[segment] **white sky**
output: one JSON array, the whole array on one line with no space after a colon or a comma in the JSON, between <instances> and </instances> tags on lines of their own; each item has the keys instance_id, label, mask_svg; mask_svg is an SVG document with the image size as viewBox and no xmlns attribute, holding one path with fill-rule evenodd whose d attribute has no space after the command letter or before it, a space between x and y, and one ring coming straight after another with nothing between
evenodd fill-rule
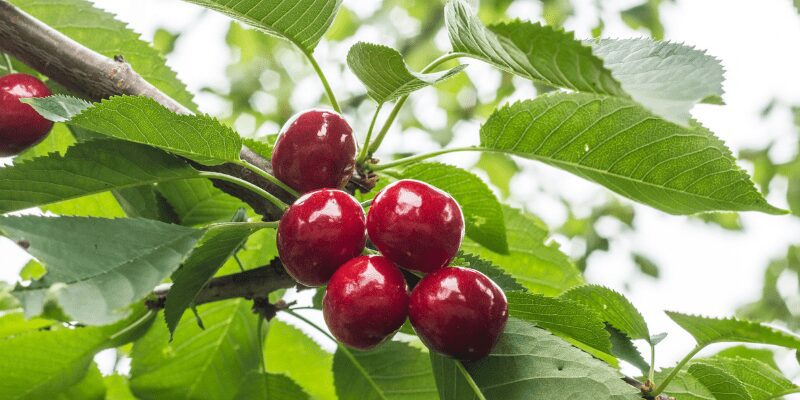
<instances>
[{"instance_id":1,"label":"white sky","mask_svg":"<svg viewBox=\"0 0 800 400\"><path fill-rule=\"evenodd\" d=\"M653 333L668 331L670 336L658 347L658 366L670 366L691 348L694 342L660 311L671 310L718 316L730 315L736 307L759 298L762 274L769 259L782 255L788 245L800 238L800 220L790 217L776 217L753 213L743 214L746 233L732 233L682 217L669 216L637 204L637 232L621 232L609 253L599 253L590 260L587 280L623 291L645 316ZM784 161L793 158L798 138L784 109L765 122L758 113L773 97L785 104L800 104L800 53L796 45L800 39L800 19L788 0L681 0L661 8L667 39L695 46L721 59L726 71L725 96L726 106L697 106L692 114L721 137L735 151L776 141L775 156ZM200 8L173 0L94 0L97 4L116 13L146 38L151 38L155 28L161 25L177 31L193 25L178 43L178 48L168 61L193 91L205 86L225 88L224 66L230 56L224 46L225 17L211 13L196 21ZM536 194L540 187L584 204L585 211L607 194L605 190L563 172L525 161L525 173L517 178L513 198L556 227L565 218L563 207ZM8 241L0 238L0 279L13 282L28 257ZM642 35L629 29L619 20L618 11L642 1L603 1L607 37L633 37ZM435 103L435 90L425 90L412 97L410 104L424 123L434 126L442 123L443 115L430 106ZM577 15L568 21L566 28L577 32L578 37L588 37L596 18L592 0L578 0ZM628 254L635 250L652 257L661 267L662 277L659 281L636 275ZM468 72L479 84L479 93L492 93L497 73L473 60ZM347 45L331 46L324 43L318 50L323 68L344 60ZM413 141L416 150L436 147L422 136L400 136L395 132L385 143L397 149ZM477 125L465 124L455 127L457 145L477 143ZM513 7L514 16L527 19L539 15L539 2L523 0ZM359 90L352 74L331 77L335 89ZM391 44L392 38L369 27L359 30L359 37ZM784 207L785 182L775 181L770 201ZM219 112L225 108L208 96L197 97L204 112ZM474 155L443 156L442 160L469 167L475 160ZM370 12L378 0L345 0L345 4ZM797 376L798 367L787 352L782 362ZM609 233L621 230L614 221L603 221L601 229ZM786 293L798 292L797 280L788 279L784 289ZM312 106L312 101L299 94L292 104ZM367 125L367 113L353 117L357 126ZM312 91L320 88L312 81L300 83ZM637 276L632 288L626 292L623 283ZM446 39L439 35L436 42L446 50ZM518 96L527 95L524 85Z\"/></svg>"}]
</instances>

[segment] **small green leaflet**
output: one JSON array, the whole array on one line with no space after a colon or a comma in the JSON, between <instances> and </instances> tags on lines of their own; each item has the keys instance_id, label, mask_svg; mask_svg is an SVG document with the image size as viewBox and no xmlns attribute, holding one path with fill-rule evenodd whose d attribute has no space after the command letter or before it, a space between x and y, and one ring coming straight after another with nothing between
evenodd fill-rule
<instances>
[{"instance_id":1,"label":"small green leaflet","mask_svg":"<svg viewBox=\"0 0 800 400\"><path fill-rule=\"evenodd\" d=\"M341 0L184 0L222 13L232 18L259 29L266 33L286 39L292 42L305 52L311 53L332 24L341 4Z\"/></svg>"},{"instance_id":2,"label":"small green leaflet","mask_svg":"<svg viewBox=\"0 0 800 400\"><path fill-rule=\"evenodd\" d=\"M797 385L795 385L778 370L767 364L755 359L750 359L738 357L724 357L716 356L712 358L699 360L700 363L718 368L741 382L753 400L767 400L776 398L779 394L794 390L800 390Z\"/></svg>"},{"instance_id":3,"label":"small green leaflet","mask_svg":"<svg viewBox=\"0 0 800 400\"><path fill-rule=\"evenodd\" d=\"M405 343L391 341L366 352L350 350L341 346L335 352L333 367L337 395L341 399L379 400L434 400L438 398L430 363L425 353Z\"/></svg>"},{"instance_id":4,"label":"small green leaflet","mask_svg":"<svg viewBox=\"0 0 800 400\"><path fill-rule=\"evenodd\" d=\"M195 177L199 173L183 160L158 149L133 143L114 140L95 140L77 144L69 148L63 156L56 153L22 162L18 164L0 169L0 213L15 211L37 206L41 206L103 192L168 181Z\"/></svg>"},{"instance_id":5,"label":"small green leaflet","mask_svg":"<svg viewBox=\"0 0 800 400\"><path fill-rule=\"evenodd\" d=\"M238 134L215 119L207 116L179 115L174 113L150 98L129 96L117 96L92 105L77 114L71 114L67 123L74 126L115 138L156 147L206 165L215 165L238 161L242 143ZM38 110L53 110L60 107L66 119L66 108L60 104L71 103L73 111L78 108L80 100L60 95L43 98L31 99L26 101Z\"/></svg>"},{"instance_id":6,"label":"small green leaflet","mask_svg":"<svg viewBox=\"0 0 800 400\"><path fill-rule=\"evenodd\" d=\"M249 373L257 371L259 367L259 338L256 334L257 317L251 312L249 302L243 299L236 299L200 306L199 313L205 325L205 330L200 329L194 322L194 315L185 314L182 329L176 331L173 342L169 342L169 332L163 324L154 324L146 335L135 343L132 352L131 389L138 398L145 400L205 398L219 400L233 400L237 389Z\"/></svg>"},{"instance_id":7,"label":"small green leaflet","mask_svg":"<svg viewBox=\"0 0 800 400\"><path fill-rule=\"evenodd\" d=\"M756 189L746 172L738 167L729 149L709 131L694 121L688 129L659 119L632 102L624 99L581 93L554 93L501 108L492 115L481 129L481 145L486 148L544 162L600 184L624 196L672 214L690 214L708 211L759 211L771 214L786 213L770 205Z\"/></svg>"},{"instance_id":8,"label":"small green leaflet","mask_svg":"<svg viewBox=\"0 0 800 400\"><path fill-rule=\"evenodd\" d=\"M689 124L689 111L696 103L710 98L719 99L722 93L723 70L718 60L690 47L666 42L656 42L646 39L624 40L604 40L585 44L575 39L573 33L518 20L486 27L473 12L465 0L451 0L446 7L445 20L453 50L487 62L503 70L552 86L583 92L609 95L621 98L631 98L655 114L669 121L684 125Z\"/></svg>"},{"instance_id":9,"label":"small green leaflet","mask_svg":"<svg viewBox=\"0 0 800 400\"><path fill-rule=\"evenodd\" d=\"M800 336L761 324L753 322L740 320L734 318L726 319L721 319L690 315L674 312L666 312L671 319L694 337L700 347L714 343L733 342L767 344L800 350Z\"/></svg>"},{"instance_id":10,"label":"small green leaflet","mask_svg":"<svg viewBox=\"0 0 800 400\"><path fill-rule=\"evenodd\" d=\"M545 331L538 328L532 323L510 318L505 330L493 352L487 359L464 365L487 400L530 399L569 400L588 398L594 398L628 400L635 398L637 390L623 382L619 373L611 367ZM453 378L436 375L438 379L444 379L448 380Z\"/></svg>"},{"instance_id":11,"label":"small green leaflet","mask_svg":"<svg viewBox=\"0 0 800 400\"><path fill-rule=\"evenodd\" d=\"M610 340L612 348L611 353L616 359L627 361L642 372L645 373L649 371L650 365L643 357L632 341L627 335L610 325L606 324L606 329L610 335Z\"/></svg>"},{"instance_id":12,"label":"small green leaflet","mask_svg":"<svg viewBox=\"0 0 800 400\"><path fill-rule=\"evenodd\" d=\"M509 248L509 254L502 254L494 252L467 238L463 241L461 249L464 253L470 253L490 262L504 271L530 291L550 296L555 296L572 287L584 284L583 279L579 272L566 255L559 250L557 244L550 242L549 233L546 226L539 220L531 215L507 206L502 206L503 211Z\"/></svg>"},{"instance_id":13,"label":"small green leaflet","mask_svg":"<svg viewBox=\"0 0 800 400\"><path fill-rule=\"evenodd\" d=\"M611 344L609 340L609 334L605 329L605 324L595 311L578 302L559 298L547 297L540 295L513 291L505 293L508 299L508 308L510 316L531 322L560 336L570 338L608 354L611 354Z\"/></svg>"},{"instance_id":14,"label":"small green leaflet","mask_svg":"<svg viewBox=\"0 0 800 400\"><path fill-rule=\"evenodd\" d=\"M36 400L56 397L68 388L83 379L95 354L103 348L108 339L108 333L103 328L91 327L74 329L59 329L51 331L35 331L0 340L0 378L0 397L9 400Z\"/></svg>"},{"instance_id":15,"label":"small green leaflet","mask_svg":"<svg viewBox=\"0 0 800 400\"><path fill-rule=\"evenodd\" d=\"M420 89L434 85L449 78L463 70L467 65L460 65L449 70L432 73L417 73L411 70L398 51L386 46L362 42L358 42L350 48L347 57L347 62L350 68L366 87L369 96L379 103L390 102Z\"/></svg>"},{"instance_id":16,"label":"small green leaflet","mask_svg":"<svg viewBox=\"0 0 800 400\"><path fill-rule=\"evenodd\" d=\"M632 339L641 339L650 341L650 334L646 322L639 312L624 296L617 292L601 286L593 285L585 285L570 290L561 295L562 298L579 302L597 312L603 320Z\"/></svg>"},{"instance_id":17,"label":"small green leaflet","mask_svg":"<svg viewBox=\"0 0 800 400\"><path fill-rule=\"evenodd\" d=\"M741 382L737 379L725 371L717 367L700 362L695 362L686 371L711 392L716 400L753 400Z\"/></svg>"},{"instance_id":18,"label":"small green leaflet","mask_svg":"<svg viewBox=\"0 0 800 400\"><path fill-rule=\"evenodd\" d=\"M463 169L445 164L430 163L417 163L405 168L399 173L399 177L407 179L416 179L430 184L452 195L461 207L464 215L467 236L492 251L503 254L508 254L508 245L506 237L506 228L503 217L503 210L501 204L488 186L477 176Z\"/></svg>"},{"instance_id":19,"label":"small green leaflet","mask_svg":"<svg viewBox=\"0 0 800 400\"><path fill-rule=\"evenodd\" d=\"M226 224L212 225L206 232L190 255L179 269L172 275L173 285L166 300L164 314L170 333L174 334L180 320L186 309L190 307L198 293L222 266L257 228L255 224L241 223L228 223Z\"/></svg>"},{"instance_id":20,"label":"small green leaflet","mask_svg":"<svg viewBox=\"0 0 800 400\"><path fill-rule=\"evenodd\" d=\"M130 64L136 72L149 82L184 106L194 109L193 96L177 77L175 72L168 67L164 58L135 32L127 27L125 23L116 20L113 15L93 6L92 2L84 0L11 0L10 2L39 20L85 46L109 58L123 55L126 62Z\"/></svg>"},{"instance_id":21,"label":"small green leaflet","mask_svg":"<svg viewBox=\"0 0 800 400\"><path fill-rule=\"evenodd\" d=\"M54 218L26 216L22 217L0 217L0 229L9 239L28 242L28 252L44 265L47 271L43 278L24 287L18 286L12 293L20 300L28 317L41 314L46 305L54 301L73 319L87 324L98 325L116 321L128 315L126 307L147 295L158 284L173 272L193 248L204 231L149 220L135 219L110 219L75 217L62 217Z\"/></svg>"},{"instance_id":22,"label":"small green leaflet","mask_svg":"<svg viewBox=\"0 0 800 400\"><path fill-rule=\"evenodd\" d=\"M310 398L298 385L289 378L283 375L255 372L251 372L244 379L234 400L306 400Z\"/></svg>"}]
</instances>

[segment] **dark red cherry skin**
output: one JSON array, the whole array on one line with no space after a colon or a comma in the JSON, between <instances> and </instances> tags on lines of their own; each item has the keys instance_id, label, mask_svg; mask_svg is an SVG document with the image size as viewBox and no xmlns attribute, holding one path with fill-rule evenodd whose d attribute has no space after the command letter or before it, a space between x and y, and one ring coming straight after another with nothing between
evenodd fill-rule
<instances>
[{"instance_id":1,"label":"dark red cherry skin","mask_svg":"<svg viewBox=\"0 0 800 400\"><path fill-rule=\"evenodd\" d=\"M328 285L323 300L323 316L332 334L341 342L350 347L362 350L370 349L389 339L402 325L407 318L409 298L407 286L401 271L385 257L372 255L354 258L343 265L335 272Z\"/></svg>"},{"instance_id":2,"label":"dark red cherry skin","mask_svg":"<svg viewBox=\"0 0 800 400\"><path fill-rule=\"evenodd\" d=\"M413 328L422 341L433 351L461 360L474 361L486 357L495 345L506 324L508 317L507 300L504 293L490 278L475 270L457 267L447 267L425 276L412 291L409 307L409 318Z\"/></svg>"},{"instance_id":3,"label":"dark red cherry skin","mask_svg":"<svg viewBox=\"0 0 800 400\"><path fill-rule=\"evenodd\" d=\"M35 77L30 75L17 73L0 77L0 156L10 156L15 155L43 140L52 128L53 123L39 115L30 105L20 102L19 99L30 98L46 97L52 94L45 84Z\"/></svg>"},{"instance_id":4,"label":"dark red cherry skin","mask_svg":"<svg viewBox=\"0 0 800 400\"><path fill-rule=\"evenodd\" d=\"M425 273L429 273L445 266L454 258L464 237L464 219L460 206L450 195L426 183L414 180L401 180L387 186L374 198L367 217L368 236L381 253L402 268Z\"/></svg>"},{"instance_id":5,"label":"dark red cherry skin","mask_svg":"<svg viewBox=\"0 0 800 400\"><path fill-rule=\"evenodd\" d=\"M305 194L289 207L279 222L277 233L277 246L280 258L289 274L300 283L307 286L321 286L326 284L335 271L347 261L357 256L363 251L366 241L365 215L363 209L356 199L343 191L332 189L323 189Z\"/></svg>"},{"instance_id":6,"label":"dark red cherry skin","mask_svg":"<svg viewBox=\"0 0 800 400\"><path fill-rule=\"evenodd\" d=\"M354 172L356 159L356 143L351 126L337 112L314 109L297 114L285 124L275 144L272 156L273 172L278 179L300 192L307 192L323 188L343 188Z\"/></svg>"}]
</instances>

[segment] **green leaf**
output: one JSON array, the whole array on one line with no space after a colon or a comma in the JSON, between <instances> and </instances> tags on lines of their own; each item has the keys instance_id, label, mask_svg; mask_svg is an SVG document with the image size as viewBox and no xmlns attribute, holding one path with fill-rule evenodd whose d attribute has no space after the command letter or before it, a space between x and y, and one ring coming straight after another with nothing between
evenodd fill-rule
<instances>
[{"instance_id":1,"label":"green leaf","mask_svg":"<svg viewBox=\"0 0 800 400\"><path fill-rule=\"evenodd\" d=\"M186 107L194 108L193 96L178 79L175 72L168 67L164 58L146 42L140 39L140 35L127 27L125 23L116 20L113 15L98 8L93 7L92 2L84 0L11 0L10 2L39 20L85 46L109 58L122 55L135 71L147 81Z\"/></svg>"},{"instance_id":2,"label":"green leaf","mask_svg":"<svg viewBox=\"0 0 800 400\"><path fill-rule=\"evenodd\" d=\"M739 320L734 318L726 319L720 319L690 315L674 312L666 312L671 319L694 337L700 347L715 343L734 342L766 344L780 346L792 349L800 349L800 337L796 335L754 322Z\"/></svg>"},{"instance_id":3,"label":"green leaf","mask_svg":"<svg viewBox=\"0 0 800 400\"><path fill-rule=\"evenodd\" d=\"M336 386L336 392L340 399L381 400L408 399L437 399L437 393L429 359L425 353L404 343L391 341L367 352L349 350L341 346L337 350L334 356L333 369Z\"/></svg>"},{"instance_id":4,"label":"green leaf","mask_svg":"<svg viewBox=\"0 0 800 400\"><path fill-rule=\"evenodd\" d=\"M605 329L605 324L595 311L575 301L521 292L507 292L509 315L522 320L531 322L560 336L570 338L596 349L607 353L611 353L611 344L609 340L609 334Z\"/></svg>"},{"instance_id":5,"label":"green leaf","mask_svg":"<svg viewBox=\"0 0 800 400\"><path fill-rule=\"evenodd\" d=\"M160 150L132 143L114 140L97 140L77 144L69 148L64 156L56 153L26 161L10 167L0 168L0 213L4 213L49 204L113 190L151 184L159 182L196 177L198 172L192 168L184 161Z\"/></svg>"},{"instance_id":6,"label":"green leaf","mask_svg":"<svg viewBox=\"0 0 800 400\"><path fill-rule=\"evenodd\" d=\"M166 300L164 314L170 333L174 334L180 320L186 309L192 305L196 296L222 266L258 227L254 224L244 223L229 223L210 227L206 232L190 255L179 269L172 275L173 285Z\"/></svg>"},{"instance_id":7,"label":"green leaf","mask_svg":"<svg viewBox=\"0 0 800 400\"><path fill-rule=\"evenodd\" d=\"M649 363L644 359L639 351L628 336L617 329L610 325L606 324L606 330L610 333L611 350L611 354L620 360L627 361L642 372L646 372L649 371L650 367Z\"/></svg>"},{"instance_id":8,"label":"green leaf","mask_svg":"<svg viewBox=\"0 0 800 400\"><path fill-rule=\"evenodd\" d=\"M576 301L592 309L606 322L632 339L641 339L650 341L651 336L645 320L639 312L624 296L617 292L601 286L593 285L585 285L569 290L561 296L564 299Z\"/></svg>"},{"instance_id":9,"label":"green leaf","mask_svg":"<svg viewBox=\"0 0 800 400\"><path fill-rule=\"evenodd\" d=\"M781 393L798 388L778 370L767 364L755 359L750 359L737 357L733 358L716 356L712 358L699 360L701 364L715 367L734 377L743 385L753 400L767 400L775 398Z\"/></svg>"},{"instance_id":10,"label":"green leaf","mask_svg":"<svg viewBox=\"0 0 800 400\"><path fill-rule=\"evenodd\" d=\"M22 313L13 312L0 316L0 339L5 338L27 332L39 330L55 325L56 321L39 318L26 319Z\"/></svg>"},{"instance_id":11,"label":"green leaf","mask_svg":"<svg viewBox=\"0 0 800 400\"><path fill-rule=\"evenodd\" d=\"M286 39L292 42L305 52L311 53L331 25L341 4L341 0L184 0L222 13L241 22L252 26L272 35Z\"/></svg>"},{"instance_id":12,"label":"green leaf","mask_svg":"<svg viewBox=\"0 0 800 400\"><path fill-rule=\"evenodd\" d=\"M282 374L291 378L316 400L336 400L332 370L333 362L333 355L324 350L312 339L296 328L278 320L272 320L269 325L269 331L264 350L266 361L267 371L274 374Z\"/></svg>"},{"instance_id":13,"label":"green leaf","mask_svg":"<svg viewBox=\"0 0 800 400\"><path fill-rule=\"evenodd\" d=\"M72 114L68 124L115 138L156 147L206 165L215 165L238 161L242 145L239 135L230 128L209 116L179 115L174 113L150 98L129 96L116 96L92 105L78 114ZM49 107L51 103L58 102L77 101L64 96L57 95L45 98L30 99L28 102L38 108Z\"/></svg>"},{"instance_id":14,"label":"green leaf","mask_svg":"<svg viewBox=\"0 0 800 400\"><path fill-rule=\"evenodd\" d=\"M145 186L139 186L113 191L114 197L127 216L131 218L144 218L158 220L164 222L176 222L175 215L167 201L157 192L154 185L149 185ZM158 184L168 184L175 181L165 181Z\"/></svg>"},{"instance_id":15,"label":"green leaf","mask_svg":"<svg viewBox=\"0 0 800 400\"><path fill-rule=\"evenodd\" d=\"M648 39L606 40L583 43L575 39L573 33L518 20L486 27L473 13L465 0L452 0L447 4L445 19L453 50L487 62L503 70L547 85L585 92L632 99L655 114L670 121L684 125L689 123L689 111L695 103L711 97L719 98L722 93L723 70L718 60L690 47L666 42L655 42Z\"/></svg>"},{"instance_id":16,"label":"green leaf","mask_svg":"<svg viewBox=\"0 0 800 400\"><path fill-rule=\"evenodd\" d=\"M242 299L215 303L198 307L206 330L200 329L193 321L194 315L184 315L183 328L175 333L174 340L169 343L169 332L163 324L154 324L148 333L134 344L132 355L131 378L131 390L140 399L161 399L170 398L191 399L200 398L220 400L232 400L236 394L236 390L243 382L248 373L257 369L259 365L259 338L256 334L257 317L251 312L249 303Z\"/></svg>"},{"instance_id":17,"label":"green leaf","mask_svg":"<svg viewBox=\"0 0 800 400\"><path fill-rule=\"evenodd\" d=\"M362 42L358 42L350 48L347 57L347 64L353 72L367 88L368 95L379 103L390 102L420 89L434 85L462 71L467 66L462 64L449 70L431 73L417 73L411 70L404 60L402 55L396 50L386 46Z\"/></svg>"},{"instance_id":18,"label":"green leaf","mask_svg":"<svg viewBox=\"0 0 800 400\"><path fill-rule=\"evenodd\" d=\"M67 389L59 395L55 397L55 400L106 400L106 389L102 375L95 363L91 363L85 376L77 383Z\"/></svg>"},{"instance_id":19,"label":"green leaf","mask_svg":"<svg viewBox=\"0 0 800 400\"><path fill-rule=\"evenodd\" d=\"M2 398L10 400L25 399L37 400L56 397L66 389L83 379L95 354L104 346L108 338L107 334L102 328L79 328L75 329L60 329L49 331L34 331L11 337L0 339L0 379L0 394Z\"/></svg>"},{"instance_id":20,"label":"green leaf","mask_svg":"<svg viewBox=\"0 0 800 400\"><path fill-rule=\"evenodd\" d=\"M479 388L475 385L473 380L461 362L447 357L434 352L430 352L430 357L433 371L436 381L437 389L441 400L475 400L484 399L485 397Z\"/></svg>"},{"instance_id":21,"label":"green leaf","mask_svg":"<svg viewBox=\"0 0 800 400\"><path fill-rule=\"evenodd\" d=\"M739 345L724 349L717 353L714 357L719 358L734 358L751 359L759 361L775 369L779 369L779 368L775 360L775 353L769 349L747 347L744 345Z\"/></svg>"},{"instance_id":22,"label":"green leaf","mask_svg":"<svg viewBox=\"0 0 800 400\"><path fill-rule=\"evenodd\" d=\"M531 215L510 207L503 206L503 210L509 248L509 254L502 254L491 251L471 240L465 239L461 246L462 251L476 255L499 267L514 278L527 289L533 292L551 296L555 296L572 287L582 284L583 280L579 272L567 257L558 248L557 244L550 242L548 230L541 221Z\"/></svg>"},{"instance_id":23,"label":"green leaf","mask_svg":"<svg viewBox=\"0 0 800 400\"><path fill-rule=\"evenodd\" d=\"M779 215L785 212L770 205L755 188L748 175L738 167L728 148L708 130L694 122L689 129L659 119L629 100L588 94L572 94L556 93L507 106L496 111L481 129L481 143L483 147L543 162L603 185L624 196L672 214L690 214L713 210L758 211Z\"/></svg>"},{"instance_id":24,"label":"green leaf","mask_svg":"<svg viewBox=\"0 0 800 400\"><path fill-rule=\"evenodd\" d=\"M126 307L150 293L153 288L172 273L191 250L204 231L149 220L66 217L53 218L26 216L24 217L0 217L0 231L13 240L26 240L29 245L28 251L46 267L47 275L28 286L16 288L13 293L23 305L27 316L39 315L47 304L55 300L70 317L84 323L97 325L117 321L127 315Z\"/></svg>"},{"instance_id":25,"label":"green leaf","mask_svg":"<svg viewBox=\"0 0 800 400\"><path fill-rule=\"evenodd\" d=\"M696 48L669 42L659 42L644 38L618 40L604 39L591 42L592 52L604 61L604 65L620 83L625 92L645 108L669 121L683 125L689 124L691 117L689 111L694 105L710 97L719 98L723 95L722 83L724 79L724 71L719 60Z\"/></svg>"},{"instance_id":26,"label":"green leaf","mask_svg":"<svg viewBox=\"0 0 800 400\"><path fill-rule=\"evenodd\" d=\"M283 375L253 372L246 376L234 400L305 400L310 397L294 382L289 378Z\"/></svg>"},{"instance_id":27,"label":"green leaf","mask_svg":"<svg viewBox=\"0 0 800 400\"><path fill-rule=\"evenodd\" d=\"M35 158L48 155L52 153L58 153L62 155L66 152L69 147L73 145L76 141L69 129L65 124L55 124L50 132L43 141L17 155L14 159L15 164Z\"/></svg>"},{"instance_id":28,"label":"green leaf","mask_svg":"<svg viewBox=\"0 0 800 400\"><path fill-rule=\"evenodd\" d=\"M128 378L125 376L115 374L104 377L105 383L107 389L106 400L137 400L131 392L129 386Z\"/></svg>"},{"instance_id":29,"label":"green leaf","mask_svg":"<svg viewBox=\"0 0 800 400\"><path fill-rule=\"evenodd\" d=\"M682 370L677 373L664 391L668 395L677 399L684 400L716 400L713 394L700 382L685 370ZM661 382L673 369L669 368L655 373L655 382Z\"/></svg>"},{"instance_id":30,"label":"green leaf","mask_svg":"<svg viewBox=\"0 0 800 400\"><path fill-rule=\"evenodd\" d=\"M747 391L742 383L737 379L723 370L711 365L700 362L696 362L691 365L687 371L710 391L716 400L753 400Z\"/></svg>"},{"instance_id":31,"label":"green leaf","mask_svg":"<svg viewBox=\"0 0 800 400\"><path fill-rule=\"evenodd\" d=\"M229 221L238 209L248 208L247 204L238 199L223 192L215 187L208 179L193 179L170 182L166 184L159 184L157 188L158 192L167 199L173 210L177 215L180 224L188 226L200 226L212 223Z\"/></svg>"},{"instance_id":32,"label":"green leaf","mask_svg":"<svg viewBox=\"0 0 800 400\"><path fill-rule=\"evenodd\" d=\"M42 211L48 211L56 215L69 216L97 217L104 218L123 218L127 215L121 204L117 201L115 195L119 192L113 191L94 194L46 205L40 207Z\"/></svg>"},{"instance_id":33,"label":"green leaf","mask_svg":"<svg viewBox=\"0 0 800 400\"><path fill-rule=\"evenodd\" d=\"M634 399L637 393L636 389L626 384L621 380L622 376L613 368L530 323L510 317L503 335L491 355L486 359L473 363L465 364L467 369L487 400L502 399L537 399L560 400L586 398L621 399Z\"/></svg>"},{"instance_id":34,"label":"green leaf","mask_svg":"<svg viewBox=\"0 0 800 400\"><path fill-rule=\"evenodd\" d=\"M461 253L455 261L463 265L462 266L477 270L488 277L506 292L511 291L525 291L526 289L511 276L498 267L488 261L484 260L477 256L470 254L465 254Z\"/></svg>"},{"instance_id":35,"label":"green leaf","mask_svg":"<svg viewBox=\"0 0 800 400\"><path fill-rule=\"evenodd\" d=\"M439 163L418 163L405 168L400 173L400 177L408 179L416 179L430 184L452 195L462 208L465 220L467 236L492 251L503 254L508 254L508 246L502 208L500 203L486 184L478 177L470 172L457 167Z\"/></svg>"}]
</instances>

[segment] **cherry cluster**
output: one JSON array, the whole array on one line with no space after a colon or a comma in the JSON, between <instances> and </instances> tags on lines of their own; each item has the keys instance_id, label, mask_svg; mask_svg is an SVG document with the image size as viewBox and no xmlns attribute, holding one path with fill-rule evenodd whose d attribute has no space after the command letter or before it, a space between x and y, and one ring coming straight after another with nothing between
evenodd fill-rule
<instances>
[{"instance_id":1,"label":"cherry cluster","mask_svg":"<svg viewBox=\"0 0 800 400\"><path fill-rule=\"evenodd\" d=\"M418 336L432 350L461 360L476 360L487 356L497 341L508 319L507 303L504 293L490 278L472 269L448 266L455 258L464 236L464 218L460 206L450 195L426 183L413 180L400 180L385 187L374 198L366 216L362 206L353 196L341 190L354 172L356 161L356 145L351 127L340 115L331 111L312 110L299 114L287 123L276 142L272 158L273 171L278 179L304 193L286 212L279 223L277 241L279 255L288 273L300 283L312 287L327 286L323 300L323 316L330 330L341 343L356 349L370 349L389 339L401 328L407 317ZM410 293L402 267L411 277L424 275ZM365 255L368 238L381 255Z\"/></svg>"},{"instance_id":2,"label":"cherry cluster","mask_svg":"<svg viewBox=\"0 0 800 400\"><path fill-rule=\"evenodd\" d=\"M39 115L31 106L20 101L24 98L45 97L50 96L51 92L42 81L30 75L18 73L13 73L0 77L0 157L17 155L26 149L42 141L51 130L53 123Z\"/></svg>"}]
</instances>

